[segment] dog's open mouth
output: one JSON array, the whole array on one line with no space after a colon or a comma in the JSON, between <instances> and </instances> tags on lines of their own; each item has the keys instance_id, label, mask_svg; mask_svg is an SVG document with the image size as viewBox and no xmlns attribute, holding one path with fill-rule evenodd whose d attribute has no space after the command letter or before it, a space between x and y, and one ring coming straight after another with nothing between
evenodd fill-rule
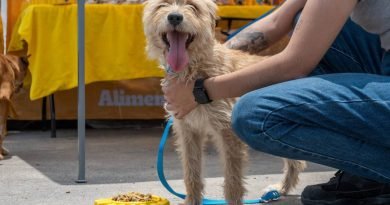
<instances>
[{"instance_id":1,"label":"dog's open mouth","mask_svg":"<svg viewBox=\"0 0 390 205\"><path fill-rule=\"evenodd\" d=\"M188 48L188 47L193 41L195 37L195 36L190 34L186 34L187 36L184 37L187 39L186 42L186 48ZM168 37L168 33L164 33L162 36L162 38L167 47L170 48L170 40L169 42L167 35ZM179 33L181 32L173 31L171 33ZM182 33L184 34L186 33Z\"/></svg>"},{"instance_id":2,"label":"dog's open mouth","mask_svg":"<svg viewBox=\"0 0 390 205\"><path fill-rule=\"evenodd\" d=\"M162 34L162 39L168 48L168 54L166 55L166 59L169 65L175 72L179 72L185 69L186 66L188 65L189 59L187 50L189 46L194 40L195 36L188 33L181 32L175 31L171 31L166 33Z\"/></svg>"}]
</instances>

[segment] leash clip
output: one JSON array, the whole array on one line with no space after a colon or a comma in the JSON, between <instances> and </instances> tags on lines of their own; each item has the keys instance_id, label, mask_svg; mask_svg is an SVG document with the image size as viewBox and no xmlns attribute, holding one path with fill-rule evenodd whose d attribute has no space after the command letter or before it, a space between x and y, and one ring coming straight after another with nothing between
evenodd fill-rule
<instances>
[{"instance_id":1,"label":"leash clip","mask_svg":"<svg viewBox=\"0 0 390 205\"><path fill-rule=\"evenodd\" d=\"M169 75L177 75L177 73L168 65L163 65L165 72Z\"/></svg>"}]
</instances>

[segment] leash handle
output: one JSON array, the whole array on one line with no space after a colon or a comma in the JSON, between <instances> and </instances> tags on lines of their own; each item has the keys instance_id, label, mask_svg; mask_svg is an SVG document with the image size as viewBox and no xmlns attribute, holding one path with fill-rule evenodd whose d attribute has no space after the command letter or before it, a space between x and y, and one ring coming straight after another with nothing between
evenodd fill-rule
<instances>
[{"instance_id":1,"label":"leash handle","mask_svg":"<svg viewBox=\"0 0 390 205\"><path fill-rule=\"evenodd\" d=\"M163 161L164 151L165 145L169 135L170 129L173 123L173 118L171 117L168 121L164 130L159 146L157 158L157 171L159 179L162 184L169 192L178 197L184 200L186 197L186 195L181 193L176 192L169 184L166 179L164 174ZM266 192L262 197L258 199L246 200L243 201L244 204L251 204L266 203L270 201L274 201L280 199L280 195L278 191L272 190L273 191ZM222 205L227 204L226 200L209 199L205 198L201 201L203 205Z\"/></svg>"}]
</instances>

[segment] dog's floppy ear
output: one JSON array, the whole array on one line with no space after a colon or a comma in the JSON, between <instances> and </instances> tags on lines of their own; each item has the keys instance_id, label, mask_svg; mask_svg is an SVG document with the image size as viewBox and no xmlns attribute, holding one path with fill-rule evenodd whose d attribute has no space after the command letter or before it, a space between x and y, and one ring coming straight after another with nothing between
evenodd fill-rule
<instances>
[{"instance_id":1,"label":"dog's floppy ear","mask_svg":"<svg viewBox=\"0 0 390 205\"><path fill-rule=\"evenodd\" d=\"M19 56L7 54L5 57L12 67L15 73L18 74L18 72L24 72L26 71L29 64L28 61L28 57L30 56Z\"/></svg>"},{"instance_id":2,"label":"dog's floppy ear","mask_svg":"<svg viewBox=\"0 0 390 205\"><path fill-rule=\"evenodd\" d=\"M211 19L213 20L213 25L211 26L215 27L216 25L216 21L219 20L219 16L217 14L217 8L218 10L217 1L215 0L205 0L207 3L207 5Z\"/></svg>"}]
</instances>

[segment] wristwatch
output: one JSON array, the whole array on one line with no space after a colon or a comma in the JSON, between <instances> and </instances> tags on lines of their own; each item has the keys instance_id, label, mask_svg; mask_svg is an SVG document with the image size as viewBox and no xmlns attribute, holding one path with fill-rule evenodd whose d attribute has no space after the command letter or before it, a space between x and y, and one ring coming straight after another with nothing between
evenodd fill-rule
<instances>
[{"instance_id":1,"label":"wristwatch","mask_svg":"<svg viewBox=\"0 0 390 205\"><path fill-rule=\"evenodd\" d=\"M200 104L206 104L212 102L212 100L210 99L204 86L204 80L206 79L197 79L195 82L194 88L193 90L193 94L195 98L195 101L199 103Z\"/></svg>"}]
</instances>

